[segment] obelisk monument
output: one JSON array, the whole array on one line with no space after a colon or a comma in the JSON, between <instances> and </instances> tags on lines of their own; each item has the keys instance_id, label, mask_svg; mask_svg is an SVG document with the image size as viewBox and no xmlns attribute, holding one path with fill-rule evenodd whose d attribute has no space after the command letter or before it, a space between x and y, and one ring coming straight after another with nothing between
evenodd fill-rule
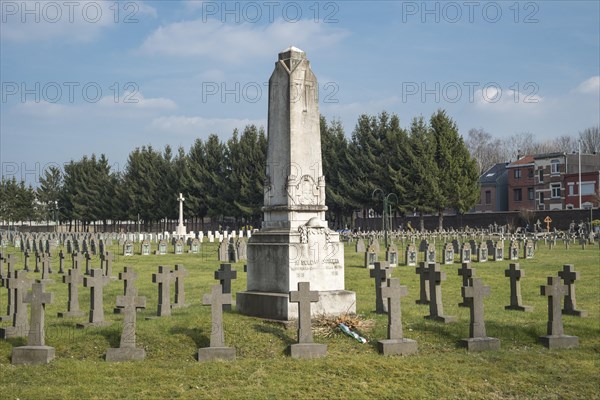
<instances>
[{"instance_id":1,"label":"obelisk monument","mask_svg":"<svg viewBox=\"0 0 600 400\"><path fill-rule=\"evenodd\" d=\"M295 319L298 314L297 303L289 303L289 292L298 288L298 282L310 282L310 288L319 292L319 301L312 306L312 315L335 315L355 313L355 293L344 290L344 250L338 233L329 229L325 216L325 180L322 170L319 109L317 80L303 51L293 46L280 53L269 81L268 146L262 229L253 235L248 243L247 282L247 291L237 293L237 310L243 314L265 318L283 320Z\"/></svg>"}]
</instances>

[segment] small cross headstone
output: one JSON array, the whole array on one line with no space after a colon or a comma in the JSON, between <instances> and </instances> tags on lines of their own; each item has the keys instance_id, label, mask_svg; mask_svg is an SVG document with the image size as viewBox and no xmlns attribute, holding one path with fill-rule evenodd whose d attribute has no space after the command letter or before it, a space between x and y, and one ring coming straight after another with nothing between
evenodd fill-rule
<instances>
[{"instance_id":1,"label":"small cross headstone","mask_svg":"<svg viewBox=\"0 0 600 400\"><path fill-rule=\"evenodd\" d=\"M227 304L231 304L231 293L223 293L221 285L212 285L210 294L204 294L203 299L203 305L211 305L211 326L210 347L198 349L198 361L208 361L216 359L229 360L235 359L235 348L231 347L225 347L223 325L223 305Z\"/></svg>"},{"instance_id":2,"label":"small cross headstone","mask_svg":"<svg viewBox=\"0 0 600 400\"><path fill-rule=\"evenodd\" d=\"M73 268L68 270L68 274L63 276L62 279L63 283L68 283L68 301L67 312L60 312L56 315L60 318L67 317L79 317L84 315L84 312L80 310L79 304L78 291L79 287L83 282L83 277L80 270L75 268Z\"/></svg>"},{"instance_id":3,"label":"small cross headstone","mask_svg":"<svg viewBox=\"0 0 600 400\"><path fill-rule=\"evenodd\" d=\"M23 270L27 272L29 272L29 258L30 256L28 251L26 250L24 253L24 266Z\"/></svg>"},{"instance_id":4,"label":"small cross headstone","mask_svg":"<svg viewBox=\"0 0 600 400\"><path fill-rule=\"evenodd\" d=\"M103 288L110 282L109 278L103 275L102 269L91 269L90 276L84 277L84 287L90 288L90 302L89 323L77 324L77 328L98 327L107 326L111 324L110 322L104 320L103 295Z\"/></svg>"},{"instance_id":5,"label":"small cross headstone","mask_svg":"<svg viewBox=\"0 0 600 400\"><path fill-rule=\"evenodd\" d=\"M3 316L0 316L0 321L12 321L15 310L15 289L9 287L8 283L8 279L15 277L15 266L16 262L15 257L10 253L6 258L7 270L1 273L0 280L0 286L7 287L7 314ZM2 265L2 261L0 261L0 271Z\"/></svg>"},{"instance_id":6,"label":"small cross headstone","mask_svg":"<svg viewBox=\"0 0 600 400\"><path fill-rule=\"evenodd\" d=\"M504 307L507 310L515 310L520 311L529 312L533 311L533 307L527 306L522 305L521 289L520 284L520 280L525 274L524 270L521 270L519 263L509 263L509 269L505 270L505 277L510 277L510 305Z\"/></svg>"},{"instance_id":7,"label":"small cross headstone","mask_svg":"<svg viewBox=\"0 0 600 400\"><path fill-rule=\"evenodd\" d=\"M540 287L541 295L548 297L548 312L547 335L539 338L540 342L545 346L551 349L570 348L578 347L579 341L578 336L572 336L564 335L561 306L562 298L568 294L568 286L561 284L561 277L548 277L547 281L547 285Z\"/></svg>"},{"instance_id":8,"label":"small cross headstone","mask_svg":"<svg viewBox=\"0 0 600 400\"><path fill-rule=\"evenodd\" d=\"M189 306L189 305L185 303L185 290L184 279L188 274L187 270L185 269L183 265L176 264L174 269L172 272L172 276L175 280L175 295L173 304L170 306L173 308L183 308Z\"/></svg>"},{"instance_id":9,"label":"small cross headstone","mask_svg":"<svg viewBox=\"0 0 600 400\"><path fill-rule=\"evenodd\" d=\"M441 282L445 280L446 276L444 272L440 271L439 263L429 264L427 269L430 291L430 300L429 304L430 314L424 318L445 323L449 323L456 322L456 317L443 315L443 308Z\"/></svg>"},{"instance_id":10,"label":"small cross headstone","mask_svg":"<svg viewBox=\"0 0 600 400\"><path fill-rule=\"evenodd\" d=\"M27 294L24 298L22 302L31 304L30 330L29 331L27 345L13 348L11 363L15 365L19 365L48 364L55 356L55 348L45 345L45 305L53 302L53 294L44 292L44 286L43 282L37 282L32 284L32 292Z\"/></svg>"},{"instance_id":11,"label":"small cross headstone","mask_svg":"<svg viewBox=\"0 0 600 400\"><path fill-rule=\"evenodd\" d=\"M416 304L421 304L425 305L429 304L430 298L429 292L428 273L428 269L425 262L420 262L418 266L415 271L419 276L420 288L419 300L416 300Z\"/></svg>"},{"instance_id":12,"label":"small cross headstone","mask_svg":"<svg viewBox=\"0 0 600 400\"><path fill-rule=\"evenodd\" d=\"M84 252L85 260L85 275L90 275L91 265L91 254L86 252L85 254Z\"/></svg>"},{"instance_id":13,"label":"small cross headstone","mask_svg":"<svg viewBox=\"0 0 600 400\"><path fill-rule=\"evenodd\" d=\"M387 281L387 286L382 289L382 297L387 300L388 306L388 336L387 340L381 340L377 343L379 353L386 355L404 355L415 354L417 351L417 342L413 340L404 338L403 335L401 311L401 297L408 295L408 290L406 286L401 286L399 278L392 278Z\"/></svg>"},{"instance_id":14,"label":"small cross headstone","mask_svg":"<svg viewBox=\"0 0 600 400\"><path fill-rule=\"evenodd\" d=\"M568 287L568 291L564 301L564 307L561 313L568 315L572 315L581 317L585 317L588 315L587 311L577 309L576 299L575 292L575 281L579 280L579 272L575 271L573 265L569 264L563 266L563 270L558 272L558 276L562 279L564 284Z\"/></svg>"},{"instance_id":15,"label":"small cross headstone","mask_svg":"<svg viewBox=\"0 0 600 400\"><path fill-rule=\"evenodd\" d=\"M458 275L462 277L462 287L469 286L469 278L474 277L475 269L471 268L469 263L462 263L462 267L458 269ZM466 307L466 308L470 307L469 300L463 296L463 301L457 305L460 307Z\"/></svg>"},{"instance_id":16,"label":"small cross headstone","mask_svg":"<svg viewBox=\"0 0 600 400\"><path fill-rule=\"evenodd\" d=\"M50 257L46 254L45 253L42 257L41 261L42 267L42 282L45 284L49 284L54 283L54 280L50 278L49 273L50 275Z\"/></svg>"},{"instance_id":17,"label":"small cross headstone","mask_svg":"<svg viewBox=\"0 0 600 400\"><path fill-rule=\"evenodd\" d=\"M12 327L0 328L0 338L5 339L13 337L26 337L29 332L29 322L27 312L27 308L24 299L27 292L32 286L33 280L28 278L25 271L21 270L17 270L12 277L10 276L5 279L5 284L8 288L13 290L14 296L14 310Z\"/></svg>"},{"instance_id":18,"label":"small cross headstone","mask_svg":"<svg viewBox=\"0 0 600 400\"><path fill-rule=\"evenodd\" d=\"M58 273L60 274L64 274L64 254L62 250L60 250L59 253L59 269Z\"/></svg>"},{"instance_id":19,"label":"small cross headstone","mask_svg":"<svg viewBox=\"0 0 600 400\"><path fill-rule=\"evenodd\" d=\"M227 294L227 293L231 294L231 282L233 279L237 279L237 271L232 269L230 264L221 264L219 270L215 271L214 275L214 279L218 279L223 289L223 293ZM223 304L223 311L231 311L231 304Z\"/></svg>"},{"instance_id":20,"label":"small cross headstone","mask_svg":"<svg viewBox=\"0 0 600 400\"><path fill-rule=\"evenodd\" d=\"M34 254L35 258L35 262L34 273L39 273L40 271L39 265L41 260L41 257L39 252L37 251L36 250ZM35 244L35 241L34 242Z\"/></svg>"},{"instance_id":21,"label":"small cross headstone","mask_svg":"<svg viewBox=\"0 0 600 400\"><path fill-rule=\"evenodd\" d=\"M319 295L318 291L310 291L310 282L298 282L298 291L291 291L289 294L289 301L293 303L298 303L298 343L289 346L290 355L294 358L316 358L325 356L327 351L327 346L323 344L318 344L313 342L313 338L311 326L311 303L319 301Z\"/></svg>"},{"instance_id":22,"label":"small cross headstone","mask_svg":"<svg viewBox=\"0 0 600 400\"><path fill-rule=\"evenodd\" d=\"M387 286L387 282L391 275L391 271L387 262L375 262L374 265L374 269L370 271L370 277L374 278L375 282L376 304L376 313L383 314L388 312L387 305L388 304L384 304L382 293L382 288Z\"/></svg>"},{"instance_id":23,"label":"small cross headstone","mask_svg":"<svg viewBox=\"0 0 600 400\"><path fill-rule=\"evenodd\" d=\"M167 316L171 316L170 289L172 278L172 273L168 267L160 266L159 265L157 273L152 274L152 283L158 283L158 298L157 315L158 317Z\"/></svg>"},{"instance_id":24,"label":"small cross headstone","mask_svg":"<svg viewBox=\"0 0 600 400\"><path fill-rule=\"evenodd\" d=\"M112 276L112 266L114 258L113 253L107 251L107 252L104 253L100 255L101 260L101 264L104 275L108 277L112 280L116 280L118 278L114 276Z\"/></svg>"},{"instance_id":25,"label":"small cross headstone","mask_svg":"<svg viewBox=\"0 0 600 400\"><path fill-rule=\"evenodd\" d=\"M119 273L119 278L125 282L125 294L117 297L116 306L121 309L124 315L123 328L121 335L120 344L119 348L108 348L105 359L110 362L133 361L141 360L145 358L145 349L136 347L136 329L137 309L142 309L146 308L146 298L143 296L139 296L134 283L137 275L133 269L125 267L124 273Z\"/></svg>"},{"instance_id":26,"label":"small cross headstone","mask_svg":"<svg viewBox=\"0 0 600 400\"><path fill-rule=\"evenodd\" d=\"M138 275L136 271L132 267L125 266L123 272L118 273L118 279L123 281L123 296L127 297L130 293L131 288L135 290L135 282L137 281ZM118 305L114 308L113 313L118 314L122 313L124 307L119 307Z\"/></svg>"},{"instance_id":27,"label":"small cross headstone","mask_svg":"<svg viewBox=\"0 0 600 400\"><path fill-rule=\"evenodd\" d=\"M462 295L464 299L469 299L468 303L470 310L470 323L469 338L461 340L461 344L471 352L475 352L489 350L498 350L500 347L500 339L488 337L486 333L484 318L484 308L483 299L490 295L490 286L484 286L481 278L468 278L468 285L462 287Z\"/></svg>"}]
</instances>

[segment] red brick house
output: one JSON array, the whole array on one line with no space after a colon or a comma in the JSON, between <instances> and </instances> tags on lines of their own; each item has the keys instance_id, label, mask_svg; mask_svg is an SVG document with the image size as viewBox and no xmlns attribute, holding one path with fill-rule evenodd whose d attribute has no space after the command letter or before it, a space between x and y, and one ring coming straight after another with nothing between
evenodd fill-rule
<instances>
[{"instance_id":1,"label":"red brick house","mask_svg":"<svg viewBox=\"0 0 600 400\"><path fill-rule=\"evenodd\" d=\"M531 210L535 210L535 181L534 177L535 161L533 155L528 155L520 158L516 161L507 165L508 175L508 211Z\"/></svg>"}]
</instances>

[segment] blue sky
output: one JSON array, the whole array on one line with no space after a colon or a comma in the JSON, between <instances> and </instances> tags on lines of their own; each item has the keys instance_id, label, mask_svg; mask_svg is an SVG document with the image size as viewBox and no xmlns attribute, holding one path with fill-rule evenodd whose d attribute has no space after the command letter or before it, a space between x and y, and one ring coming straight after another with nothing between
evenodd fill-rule
<instances>
[{"instance_id":1,"label":"blue sky","mask_svg":"<svg viewBox=\"0 0 600 400\"><path fill-rule=\"evenodd\" d=\"M267 126L267 83L279 52L292 45L304 50L319 81L321 114L341 120L349 137L360 113L376 114L384 110L398 114L404 127L417 115L429 116L439 108L446 109L464 135L470 128L482 128L499 138L530 131L540 140L573 134L600 123L600 3L596 1L489 1L455 2L389 1L257 2L167 1L1 1L0 80L2 85L0 119L0 159L3 175L34 181L45 167L92 154L106 154L115 170L123 170L128 154L133 148L149 144L161 149L167 144L188 150L194 140L215 133L226 141L234 130L250 123Z\"/></svg>"}]
</instances>

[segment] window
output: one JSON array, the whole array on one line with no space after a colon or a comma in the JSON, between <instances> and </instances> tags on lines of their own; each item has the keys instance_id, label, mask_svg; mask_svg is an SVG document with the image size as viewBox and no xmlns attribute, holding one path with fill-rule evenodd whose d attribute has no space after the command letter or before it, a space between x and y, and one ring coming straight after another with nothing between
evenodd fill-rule
<instances>
[{"instance_id":1,"label":"window","mask_svg":"<svg viewBox=\"0 0 600 400\"><path fill-rule=\"evenodd\" d=\"M570 184L568 187L568 195L570 196L574 196L575 194L575 185Z\"/></svg>"},{"instance_id":2,"label":"window","mask_svg":"<svg viewBox=\"0 0 600 400\"><path fill-rule=\"evenodd\" d=\"M538 193L540 194L539 199L539 204L544 204L545 201L544 197L544 193L542 192Z\"/></svg>"},{"instance_id":3,"label":"window","mask_svg":"<svg viewBox=\"0 0 600 400\"><path fill-rule=\"evenodd\" d=\"M593 195L595 192L594 187L594 183L592 182L588 182L590 183L582 183L581 188L581 194L582 196L589 195Z\"/></svg>"},{"instance_id":4,"label":"window","mask_svg":"<svg viewBox=\"0 0 600 400\"><path fill-rule=\"evenodd\" d=\"M539 169L539 182L543 182L544 180L544 174L543 169Z\"/></svg>"},{"instance_id":5,"label":"window","mask_svg":"<svg viewBox=\"0 0 600 400\"><path fill-rule=\"evenodd\" d=\"M518 188L520 189L514 189L514 201L522 201L522 189Z\"/></svg>"},{"instance_id":6,"label":"window","mask_svg":"<svg viewBox=\"0 0 600 400\"><path fill-rule=\"evenodd\" d=\"M534 194L535 196L534 189L532 188L528 188L528 200L533 200L535 199Z\"/></svg>"},{"instance_id":7,"label":"window","mask_svg":"<svg viewBox=\"0 0 600 400\"><path fill-rule=\"evenodd\" d=\"M514 172L514 178L516 179L520 179L521 177L521 170L519 169L515 169Z\"/></svg>"},{"instance_id":8,"label":"window","mask_svg":"<svg viewBox=\"0 0 600 400\"><path fill-rule=\"evenodd\" d=\"M534 170L533 168L529 168L528 171L528 178L533 178L534 176Z\"/></svg>"},{"instance_id":9,"label":"window","mask_svg":"<svg viewBox=\"0 0 600 400\"><path fill-rule=\"evenodd\" d=\"M560 198L561 194L561 185L559 184L551 184L551 197L554 198Z\"/></svg>"},{"instance_id":10,"label":"window","mask_svg":"<svg viewBox=\"0 0 600 400\"><path fill-rule=\"evenodd\" d=\"M491 190L490 192L489 190L485 192L485 204L487 205L491 204Z\"/></svg>"},{"instance_id":11,"label":"window","mask_svg":"<svg viewBox=\"0 0 600 400\"><path fill-rule=\"evenodd\" d=\"M556 159L552 160L551 161L551 174L559 174L560 172L560 161Z\"/></svg>"}]
</instances>

